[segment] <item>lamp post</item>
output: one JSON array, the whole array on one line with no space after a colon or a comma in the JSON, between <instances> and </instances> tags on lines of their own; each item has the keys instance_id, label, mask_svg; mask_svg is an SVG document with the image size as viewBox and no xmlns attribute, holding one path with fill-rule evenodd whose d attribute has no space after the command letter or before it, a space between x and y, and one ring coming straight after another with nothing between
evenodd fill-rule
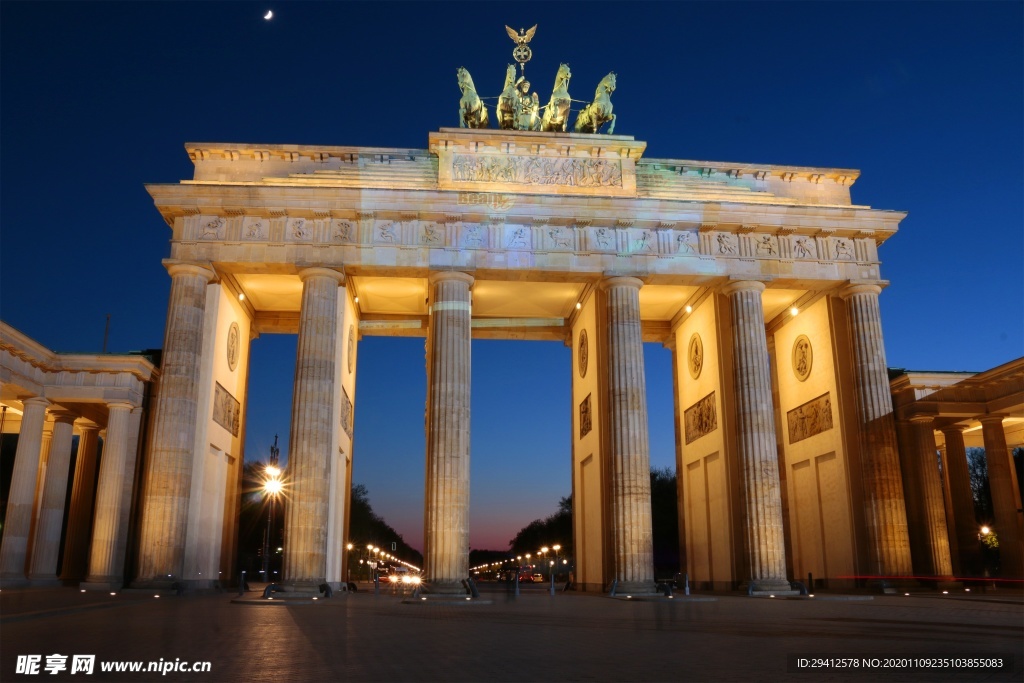
<instances>
[{"instance_id":1,"label":"lamp post","mask_svg":"<svg viewBox=\"0 0 1024 683\"><path fill-rule=\"evenodd\" d=\"M263 554L263 577L266 582L271 583L270 571L269 552L276 500L284 485L280 479L281 470L272 463L265 468L265 477L263 488L265 496L269 499L267 525L264 541ZM276 449L272 447L272 453Z\"/></svg>"}]
</instances>

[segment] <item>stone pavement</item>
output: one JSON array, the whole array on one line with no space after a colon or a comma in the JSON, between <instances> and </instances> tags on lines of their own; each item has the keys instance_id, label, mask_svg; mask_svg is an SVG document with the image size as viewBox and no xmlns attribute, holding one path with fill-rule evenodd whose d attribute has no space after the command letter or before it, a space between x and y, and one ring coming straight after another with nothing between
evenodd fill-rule
<instances>
[{"instance_id":1,"label":"stone pavement","mask_svg":"<svg viewBox=\"0 0 1024 683\"><path fill-rule=\"evenodd\" d=\"M935 681L1021 680L1024 657L1024 603L1020 591L928 593L846 600L828 598L771 599L721 594L708 602L615 600L592 594L560 593L554 596L532 587L514 600L501 591L484 593L490 605L403 605L399 596L361 591L306 605L233 605L234 594L153 597L146 593L81 593L74 589L6 590L0 594L0 681L61 680L106 681L476 681L763 681L878 680ZM999 670L900 669L887 671L867 668L862 658L911 657L1012 657L1012 667ZM160 661L210 661L210 672L103 673L100 663L118 660ZM62 672L52 676L42 669L51 654L71 655L96 654L94 674ZM860 666L848 669L796 670L786 656L855 656ZM42 655L40 674L20 675L16 673L18 655Z\"/></svg>"}]
</instances>

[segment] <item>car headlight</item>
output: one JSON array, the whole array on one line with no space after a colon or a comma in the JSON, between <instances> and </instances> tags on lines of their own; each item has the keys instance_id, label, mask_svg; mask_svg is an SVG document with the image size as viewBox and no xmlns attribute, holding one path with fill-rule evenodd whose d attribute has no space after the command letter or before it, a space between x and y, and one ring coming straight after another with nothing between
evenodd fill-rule
<instances>
[{"instance_id":1,"label":"car headlight","mask_svg":"<svg viewBox=\"0 0 1024 683\"><path fill-rule=\"evenodd\" d=\"M396 575L392 575L389 577L389 581L393 583L398 583L399 579Z\"/></svg>"},{"instance_id":2,"label":"car headlight","mask_svg":"<svg viewBox=\"0 0 1024 683\"><path fill-rule=\"evenodd\" d=\"M406 575L402 577L402 582L406 584L412 583L411 582L411 578Z\"/></svg>"},{"instance_id":3,"label":"car headlight","mask_svg":"<svg viewBox=\"0 0 1024 683\"><path fill-rule=\"evenodd\" d=\"M416 576L410 578L412 584L419 584L422 582L421 581L420 577Z\"/></svg>"}]
</instances>

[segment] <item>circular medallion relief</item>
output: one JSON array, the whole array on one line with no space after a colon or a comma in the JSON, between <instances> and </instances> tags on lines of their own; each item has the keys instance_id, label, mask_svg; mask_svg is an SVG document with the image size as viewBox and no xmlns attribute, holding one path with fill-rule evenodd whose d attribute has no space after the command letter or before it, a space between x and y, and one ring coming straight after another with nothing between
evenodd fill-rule
<instances>
[{"instance_id":1,"label":"circular medallion relief","mask_svg":"<svg viewBox=\"0 0 1024 683\"><path fill-rule=\"evenodd\" d=\"M811 343L806 335L799 335L794 342L792 353L792 364L794 374L799 381L803 381L807 379L811 372L813 357Z\"/></svg>"},{"instance_id":2,"label":"circular medallion relief","mask_svg":"<svg viewBox=\"0 0 1024 683\"><path fill-rule=\"evenodd\" d=\"M347 347L347 364L348 372L352 374L354 363L354 355L355 337L354 326L350 324L348 332Z\"/></svg>"},{"instance_id":3,"label":"circular medallion relief","mask_svg":"<svg viewBox=\"0 0 1024 683\"><path fill-rule=\"evenodd\" d=\"M227 361L230 371L234 371L237 365L239 354L239 339L240 335L239 328L236 322L232 322L229 328L226 345L226 349Z\"/></svg>"},{"instance_id":4,"label":"circular medallion relief","mask_svg":"<svg viewBox=\"0 0 1024 683\"><path fill-rule=\"evenodd\" d=\"M585 328L580 334L578 348L578 357L579 373L581 378L585 377L587 372L589 359L588 336Z\"/></svg>"},{"instance_id":5,"label":"circular medallion relief","mask_svg":"<svg viewBox=\"0 0 1024 683\"><path fill-rule=\"evenodd\" d=\"M688 346L687 359L689 373L693 379L699 378L702 370L704 358L702 342L699 334L695 333L691 336Z\"/></svg>"}]
</instances>

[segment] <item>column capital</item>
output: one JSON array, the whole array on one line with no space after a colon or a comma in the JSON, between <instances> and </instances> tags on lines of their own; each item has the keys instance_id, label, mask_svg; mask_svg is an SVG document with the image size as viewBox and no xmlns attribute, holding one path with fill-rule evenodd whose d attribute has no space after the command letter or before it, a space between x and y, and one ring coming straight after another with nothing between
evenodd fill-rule
<instances>
[{"instance_id":1,"label":"column capital","mask_svg":"<svg viewBox=\"0 0 1024 683\"><path fill-rule=\"evenodd\" d=\"M428 281L431 286L439 282L446 281L459 281L463 282L468 286L472 286L475 281L475 277L466 272L458 271L435 271L428 274Z\"/></svg>"},{"instance_id":2,"label":"column capital","mask_svg":"<svg viewBox=\"0 0 1024 683\"><path fill-rule=\"evenodd\" d=\"M93 421L86 418L78 418L75 422L75 427L79 429L80 432L93 431L98 431L102 428Z\"/></svg>"},{"instance_id":3,"label":"column capital","mask_svg":"<svg viewBox=\"0 0 1024 683\"><path fill-rule=\"evenodd\" d=\"M345 284L345 273L334 269L321 267L311 267L300 270L298 273L300 280L304 282L309 278L316 277L329 277L333 279L340 285Z\"/></svg>"},{"instance_id":4,"label":"column capital","mask_svg":"<svg viewBox=\"0 0 1024 683\"><path fill-rule=\"evenodd\" d=\"M1001 427L1003 420L1008 416L1005 414L1000 414L986 414L975 417L982 425L991 424L999 424Z\"/></svg>"},{"instance_id":5,"label":"column capital","mask_svg":"<svg viewBox=\"0 0 1024 683\"><path fill-rule=\"evenodd\" d=\"M27 408L30 405L44 408L50 405L50 401L42 396L34 396L27 398L21 399L23 406Z\"/></svg>"},{"instance_id":6,"label":"column capital","mask_svg":"<svg viewBox=\"0 0 1024 683\"><path fill-rule=\"evenodd\" d=\"M766 287L764 282L757 280L735 280L728 283L722 287L721 291L723 294L731 296L733 294L744 291L754 291L759 293L764 291Z\"/></svg>"},{"instance_id":7,"label":"column capital","mask_svg":"<svg viewBox=\"0 0 1024 683\"><path fill-rule=\"evenodd\" d=\"M877 296L883 291L880 286L876 284L848 284L838 290L837 294L841 299L846 299L859 294L871 294Z\"/></svg>"},{"instance_id":8,"label":"column capital","mask_svg":"<svg viewBox=\"0 0 1024 683\"><path fill-rule=\"evenodd\" d=\"M924 414L919 413L908 416L908 421L916 425L924 425L926 424L931 425L934 421L934 416L929 414Z\"/></svg>"},{"instance_id":9,"label":"column capital","mask_svg":"<svg viewBox=\"0 0 1024 683\"><path fill-rule=\"evenodd\" d=\"M178 261L170 259L164 259L163 264L172 278L178 275L197 275L204 278L208 282L212 281L217 276L214 270L206 264L190 262Z\"/></svg>"},{"instance_id":10,"label":"column capital","mask_svg":"<svg viewBox=\"0 0 1024 683\"><path fill-rule=\"evenodd\" d=\"M108 411L123 408L129 411L133 410L136 406L132 403L128 401L111 401L106 404Z\"/></svg>"},{"instance_id":11,"label":"column capital","mask_svg":"<svg viewBox=\"0 0 1024 683\"><path fill-rule=\"evenodd\" d=\"M607 290L614 287L632 287L638 290L644 285L644 282L638 278L629 276L611 276L604 279L599 283L599 287L603 290Z\"/></svg>"},{"instance_id":12,"label":"column capital","mask_svg":"<svg viewBox=\"0 0 1024 683\"><path fill-rule=\"evenodd\" d=\"M72 412L62 408L57 408L49 410L49 415L53 417L54 422L59 423L73 424L78 417L78 415Z\"/></svg>"},{"instance_id":13,"label":"column capital","mask_svg":"<svg viewBox=\"0 0 1024 683\"><path fill-rule=\"evenodd\" d=\"M955 424L951 424L940 427L939 429L944 435L957 434L962 434L966 427L965 425Z\"/></svg>"}]
</instances>

